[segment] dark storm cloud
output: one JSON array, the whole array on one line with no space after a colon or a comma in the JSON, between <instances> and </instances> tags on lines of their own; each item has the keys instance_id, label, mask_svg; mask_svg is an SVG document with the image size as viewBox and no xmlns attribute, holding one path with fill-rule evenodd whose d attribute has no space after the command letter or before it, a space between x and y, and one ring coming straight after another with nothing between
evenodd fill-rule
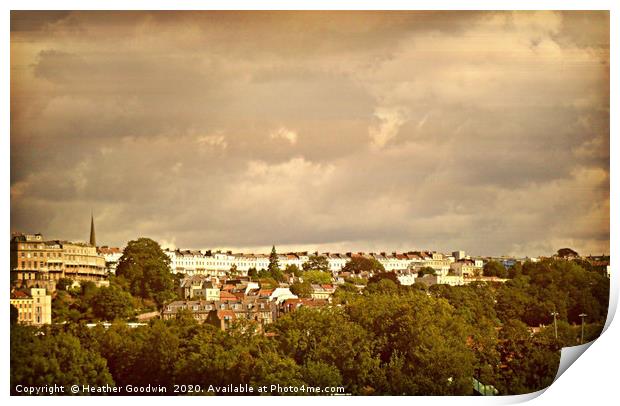
<instances>
[{"instance_id":1,"label":"dark storm cloud","mask_svg":"<svg viewBox=\"0 0 620 406\"><path fill-rule=\"evenodd\" d=\"M11 40L11 181L12 229L71 239L86 239L90 209L95 210L98 234L104 243L118 245L143 234L171 245L192 248L225 247L258 249L273 244L294 248L340 250L465 249L475 254L550 254L562 245L588 252L609 251L609 13L371 12L83 12L61 13L13 12Z\"/></svg>"}]
</instances>

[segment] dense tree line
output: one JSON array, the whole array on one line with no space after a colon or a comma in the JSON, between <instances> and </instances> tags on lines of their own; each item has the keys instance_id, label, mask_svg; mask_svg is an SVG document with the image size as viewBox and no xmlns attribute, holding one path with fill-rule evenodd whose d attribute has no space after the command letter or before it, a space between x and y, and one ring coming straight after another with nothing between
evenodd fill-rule
<instances>
[{"instance_id":1,"label":"dense tree line","mask_svg":"<svg viewBox=\"0 0 620 406\"><path fill-rule=\"evenodd\" d=\"M346 283L337 289L333 306L318 309L304 308L282 316L268 328L268 334L256 334L253 325L240 322L226 333L208 324L197 324L190 313L181 313L175 321L156 320L145 326L132 329L121 323L115 323L107 330L102 327L88 329L77 323L49 326L39 330L12 324L11 332L11 384L45 382L113 382L117 385L197 384L202 386L231 384L341 386L351 394L463 395L472 394L472 377L497 388L502 395L536 391L550 385L557 371L561 347L580 342L580 327L573 313L584 312L589 314L585 331L586 341L597 337L603 324L608 297L608 281L570 261L558 260L526 265L515 271L514 279L504 284L473 283L467 286L425 285L403 286L389 272L379 273L361 293L354 284ZM547 313L550 309L558 310L557 337ZM531 329L540 323L545 324L539 332Z\"/></svg>"}]
</instances>

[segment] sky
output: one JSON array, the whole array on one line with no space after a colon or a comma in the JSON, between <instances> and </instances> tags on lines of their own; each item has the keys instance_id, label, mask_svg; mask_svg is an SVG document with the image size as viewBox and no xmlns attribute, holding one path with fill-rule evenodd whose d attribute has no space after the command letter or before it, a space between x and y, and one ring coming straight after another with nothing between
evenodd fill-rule
<instances>
[{"instance_id":1,"label":"sky","mask_svg":"<svg viewBox=\"0 0 620 406\"><path fill-rule=\"evenodd\" d=\"M43 233L46 238L88 241L92 210L99 245L121 246L138 237L152 237L165 247L266 252L275 244L279 251L300 250L331 252L435 250L445 252L464 250L473 255L547 256L566 246L586 254L609 253L609 12L139 12L11 12L11 232Z\"/></svg>"}]
</instances>

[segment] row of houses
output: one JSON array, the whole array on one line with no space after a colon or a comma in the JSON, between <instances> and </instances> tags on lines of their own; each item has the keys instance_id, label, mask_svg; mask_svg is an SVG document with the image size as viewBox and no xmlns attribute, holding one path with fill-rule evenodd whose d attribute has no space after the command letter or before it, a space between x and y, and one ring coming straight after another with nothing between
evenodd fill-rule
<instances>
[{"instance_id":1,"label":"row of houses","mask_svg":"<svg viewBox=\"0 0 620 406\"><path fill-rule=\"evenodd\" d=\"M278 255L278 262L281 269L291 266L295 266L301 269L305 263L309 261L312 256L321 256L327 260L329 270L333 273L340 272L353 257L360 256L376 260L383 265L386 271L400 271L425 267L431 267L442 274L447 274L456 266L460 272L466 275L475 273L482 270L483 263L481 259L458 258L437 252L425 251L413 251L404 253L332 253L322 253L292 252ZM179 249L173 250L165 249L165 254L170 258L170 265L173 273L180 273L188 275L200 275L223 276L229 273L230 269L235 269L241 275L246 275L250 269L267 269L269 265L269 255L263 254L249 254L218 251L183 250Z\"/></svg>"},{"instance_id":2,"label":"row of houses","mask_svg":"<svg viewBox=\"0 0 620 406\"><path fill-rule=\"evenodd\" d=\"M336 289L331 285L312 285L313 293L310 298L300 298L293 294L287 286L274 287L263 287L257 282L244 278L235 279L199 276L185 277L181 282L179 288L183 300L174 301L165 305L161 317L166 320L178 317L184 312L195 318L198 322L211 324L223 330L229 329L233 323L239 320L253 321L261 332L267 324L273 323L279 315L293 311L303 306L327 306L330 302L330 298Z\"/></svg>"}]
</instances>

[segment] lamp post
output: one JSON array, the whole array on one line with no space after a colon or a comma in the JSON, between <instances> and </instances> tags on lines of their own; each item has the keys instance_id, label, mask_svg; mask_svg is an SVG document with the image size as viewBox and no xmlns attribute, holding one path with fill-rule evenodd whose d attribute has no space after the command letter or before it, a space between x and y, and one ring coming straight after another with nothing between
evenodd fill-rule
<instances>
[{"instance_id":1,"label":"lamp post","mask_svg":"<svg viewBox=\"0 0 620 406\"><path fill-rule=\"evenodd\" d=\"M578 315L581 319L581 340L580 344L583 344L584 338L584 320L588 315L584 313L582 313Z\"/></svg>"},{"instance_id":2,"label":"lamp post","mask_svg":"<svg viewBox=\"0 0 620 406\"><path fill-rule=\"evenodd\" d=\"M556 342L558 338L557 323L557 315L559 315L559 313L555 311L554 310L551 314L553 316L554 326L554 330L555 336Z\"/></svg>"}]
</instances>

